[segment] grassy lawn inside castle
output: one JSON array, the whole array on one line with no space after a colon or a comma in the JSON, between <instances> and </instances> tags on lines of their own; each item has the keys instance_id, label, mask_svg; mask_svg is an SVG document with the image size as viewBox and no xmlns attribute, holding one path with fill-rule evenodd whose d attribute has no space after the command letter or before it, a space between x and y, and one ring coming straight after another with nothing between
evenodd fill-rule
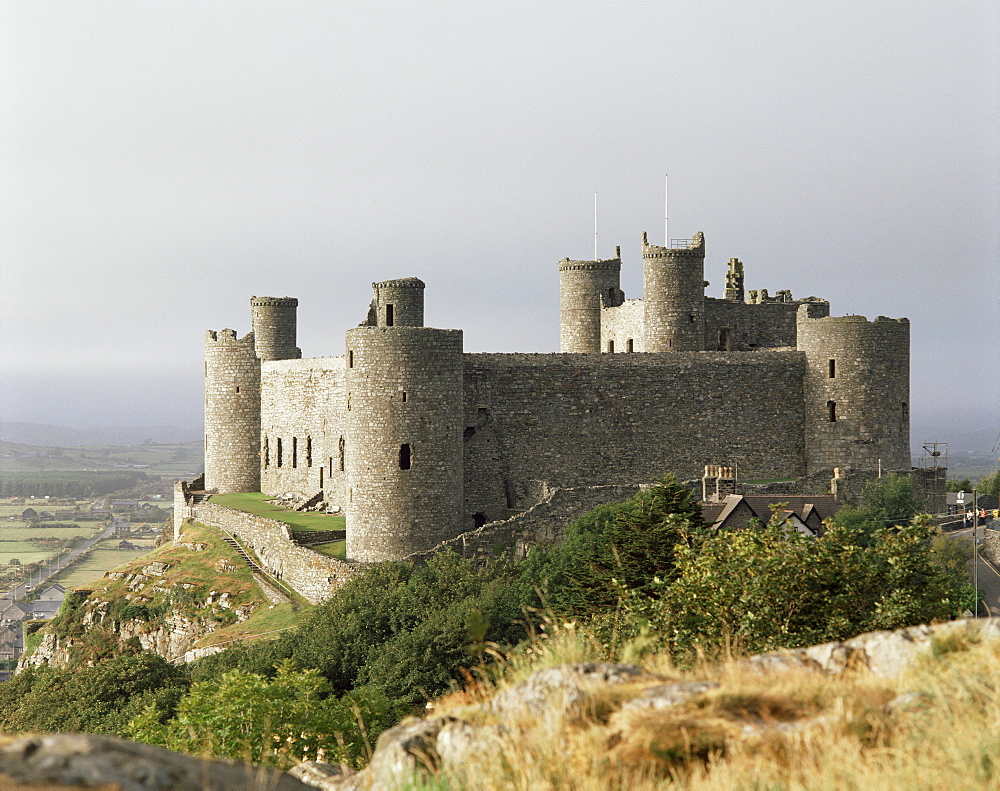
<instances>
[{"instance_id":1,"label":"grassy lawn inside castle","mask_svg":"<svg viewBox=\"0 0 1000 791\"><path fill-rule=\"evenodd\" d=\"M286 523L295 531L346 530L346 516L292 510L267 502L272 497L258 492L232 494L212 495L210 501L229 508ZM335 541L309 547L315 552L331 557L344 559L346 551L346 541Z\"/></svg>"}]
</instances>

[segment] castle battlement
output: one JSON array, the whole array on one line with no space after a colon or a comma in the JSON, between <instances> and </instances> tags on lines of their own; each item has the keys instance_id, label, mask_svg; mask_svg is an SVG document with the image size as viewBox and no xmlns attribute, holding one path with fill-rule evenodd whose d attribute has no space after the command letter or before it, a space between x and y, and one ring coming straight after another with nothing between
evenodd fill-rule
<instances>
[{"instance_id":1,"label":"castle battlement","mask_svg":"<svg viewBox=\"0 0 1000 791\"><path fill-rule=\"evenodd\" d=\"M363 324L346 332L343 355L302 360L295 344L297 299L255 296L251 301L252 331L239 340L231 329L206 332L206 487L220 491L294 492L346 514L348 558L369 561L399 558L425 551L489 522L507 520L537 504L543 492L638 486L670 471L682 479L701 479L717 498L728 492L736 460L741 477L793 478L845 467L861 470L909 467L909 320L830 315L830 303L816 297L794 300L790 292L743 291L746 264L731 256L717 263L725 273L724 297L705 296L704 235L699 232L684 248L658 247L642 236L643 297L627 299L620 285L622 258L560 261L560 353L466 353L461 331L424 327L424 282L414 277L373 282L373 298Z\"/></svg>"},{"instance_id":2,"label":"castle battlement","mask_svg":"<svg viewBox=\"0 0 1000 791\"><path fill-rule=\"evenodd\" d=\"M205 336L206 344L235 345L237 344L253 346L253 332L249 333L242 338L237 338L237 334L235 330L229 329L224 329L219 331L207 330Z\"/></svg>"}]
</instances>

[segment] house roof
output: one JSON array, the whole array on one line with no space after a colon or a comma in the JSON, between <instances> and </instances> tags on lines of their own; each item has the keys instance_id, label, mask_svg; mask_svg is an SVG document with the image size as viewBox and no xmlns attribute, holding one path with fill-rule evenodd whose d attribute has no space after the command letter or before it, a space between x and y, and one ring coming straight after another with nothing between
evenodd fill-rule
<instances>
[{"instance_id":1,"label":"house roof","mask_svg":"<svg viewBox=\"0 0 1000 791\"><path fill-rule=\"evenodd\" d=\"M832 495L814 495L810 496L796 495L728 495L722 503L707 503L702 505L702 515L705 522L717 529L724 527L745 527L748 519L757 518L766 523L772 516L771 506L781 504L785 506L778 512L783 521L788 521L792 516L798 530L799 523L815 535L821 531L823 521L835 515L840 507Z\"/></svg>"}]
</instances>

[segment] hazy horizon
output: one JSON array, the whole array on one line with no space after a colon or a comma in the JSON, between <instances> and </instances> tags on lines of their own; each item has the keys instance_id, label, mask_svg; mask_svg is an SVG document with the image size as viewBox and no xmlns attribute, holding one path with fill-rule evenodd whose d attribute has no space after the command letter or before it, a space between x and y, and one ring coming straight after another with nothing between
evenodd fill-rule
<instances>
[{"instance_id":1,"label":"hazy horizon","mask_svg":"<svg viewBox=\"0 0 1000 791\"><path fill-rule=\"evenodd\" d=\"M670 172L670 236L706 233L708 295L722 296L726 260L737 256L746 264L746 287L828 298L834 315L907 316L911 327L913 417L970 415L994 441L1000 429L998 154L1000 9L990 2L654 2L573 0L391 4L334 1L233 3L185 0L158 5L102 0L82 5L43 1L1 7L0 220L0 419L78 427L201 424L203 331L228 327L247 333L251 295L299 297L299 343L305 357L341 355L344 332L364 318L373 281L413 275L427 282L427 325L465 330L465 351L558 351L558 259L594 257L593 201L599 193L599 256L623 247L623 286L629 298L641 297L640 235L663 239L663 174Z\"/></svg>"}]
</instances>

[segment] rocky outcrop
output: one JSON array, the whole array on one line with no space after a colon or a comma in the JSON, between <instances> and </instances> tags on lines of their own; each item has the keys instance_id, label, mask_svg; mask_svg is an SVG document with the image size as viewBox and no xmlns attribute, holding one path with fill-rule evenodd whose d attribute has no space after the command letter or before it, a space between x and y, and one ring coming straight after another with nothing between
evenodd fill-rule
<instances>
[{"instance_id":1,"label":"rocky outcrop","mask_svg":"<svg viewBox=\"0 0 1000 791\"><path fill-rule=\"evenodd\" d=\"M169 661L184 660L202 638L222 627L227 619L220 620L175 610L154 622L142 619L125 619L111 623L109 611L111 603L104 601L88 601L81 615L81 625L86 629L111 624L120 643L135 639L141 649L158 655ZM46 633L35 651L22 657L18 669L30 666L70 667L73 663L76 648L83 642L82 638ZM227 611L232 613L237 623L247 620L253 612L253 605L233 606L229 594L210 592L200 608L220 613Z\"/></svg>"},{"instance_id":2,"label":"rocky outcrop","mask_svg":"<svg viewBox=\"0 0 1000 791\"><path fill-rule=\"evenodd\" d=\"M476 788L476 776L484 767L503 766L513 751L543 733L559 742L559 733L600 731L594 743L609 761L625 765L635 761L707 759L738 742L751 746L784 737L822 739L844 700L838 697L828 712L810 704L796 708L771 693L780 675L789 674L791 686L801 685L805 676L849 674L899 680L886 685L877 701L870 689L866 693L865 722L919 712L930 700L925 692L904 687L908 671L921 656L959 651L965 647L1000 639L1000 619L967 620L862 635L845 641L757 656L727 666L710 678L670 678L633 665L589 662L544 668L486 698L472 696L472 702L421 719L409 718L380 735L370 764L359 773L326 763L306 762L283 774L181 756L156 748L98 736L51 736L23 739L0 749L0 788L6 777L22 783L62 783L70 788L118 784L129 791L207 788L218 790L264 788L285 790L315 788L325 791L384 791L413 786L438 774L459 779L461 787ZM657 751L655 741L673 732L684 746L680 751ZM765 677L761 692L748 692L745 679Z\"/></svg>"},{"instance_id":3,"label":"rocky outcrop","mask_svg":"<svg viewBox=\"0 0 1000 791\"><path fill-rule=\"evenodd\" d=\"M712 680L678 681L651 674L636 666L593 662L542 669L518 684L502 689L488 702L464 708L457 714L408 720L381 734L369 766L358 774L324 773L323 764L304 764L291 771L324 791L391 791L415 777L443 772L449 776L474 777L475 767L502 762L511 745L524 740L537 723L556 720L572 729L584 721L606 723L608 749L621 757L653 722L690 702L725 693L725 682ZM866 672L882 678L899 677L917 657L929 653L934 645L965 641L973 643L1000 638L1000 619L973 619L866 634L845 641L756 656L737 664L737 669L757 674L812 672L836 675L848 672ZM716 733L717 741L761 739L772 733L791 734L822 727L828 718L812 714L786 719L745 715L726 721ZM882 708L887 715L923 705L920 693L906 692L890 699Z\"/></svg>"},{"instance_id":4,"label":"rocky outcrop","mask_svg":"<svg viewBox=\"0 0 1000 791\"><path fill-rule=\"evenodd\" d=\"M253 766L220 761L208 761L144 744L134 743L110 737L76 734L58 734L24 738L0 748L0 789L30 789L46 783L46 788L113 788L125 791L245 791L256 789L279 791L307 791L311 787L286 774Z\"/></svg>"}]
</instances>

